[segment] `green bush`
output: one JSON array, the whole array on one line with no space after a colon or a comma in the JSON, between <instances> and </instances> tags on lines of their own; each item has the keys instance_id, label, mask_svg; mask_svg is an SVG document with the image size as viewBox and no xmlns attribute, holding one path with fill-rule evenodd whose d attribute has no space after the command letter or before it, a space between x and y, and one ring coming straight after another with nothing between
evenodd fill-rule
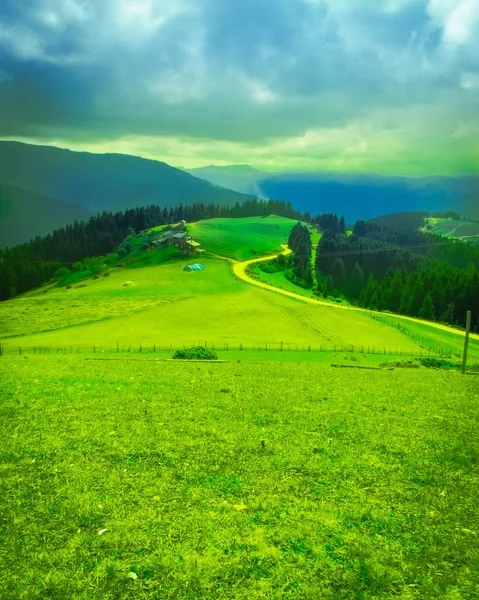
<instances>
[{"instance_id":1,"label":"green bush","mask_svg":"<svg viewBox=\"0 0 479 600\"><path fill-rule=\"evenodd\" d=\"M216 352L210 349L201 346L197 346L178 350L173 354L173 359L189 359L212 360L217 360L218 356Z\"/></svg>"},{"instance_id":2,"label":"green bush","mask_svg":"<svg viewBox=\"0 0 479 600\"><path fill-rule=\"evenodd\" d=\"M422 366L429 368L443 369L447 369L458 368L458 364L451 361L430 357L432 358L427 357L423 358L420 358L419 361Z\"/></svg>"},{"instance_id":3,"label":"green bush","mask_svg":"<svg viewBox=\"0 0 479 600\"><path fill-rule=\"evenodd\" d=\"M414 359L403 359L401 360L397 360L381 363L380 366L381 367L408 368L419 369L421 365Z\"/></svg>"}]
</instances>

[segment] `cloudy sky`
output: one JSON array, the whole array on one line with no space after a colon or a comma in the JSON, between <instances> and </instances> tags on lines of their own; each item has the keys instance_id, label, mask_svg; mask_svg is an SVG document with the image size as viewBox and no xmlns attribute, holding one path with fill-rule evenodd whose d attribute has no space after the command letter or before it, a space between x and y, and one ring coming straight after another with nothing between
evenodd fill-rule
<instances>
[{"instance_id":1,"label":"cloudy sky","mask_svg":"<svg viewBox=\"0 0 479 600\"><path fill-rule=\"evenodd\" d=\"M120 152L155 158L186 167L246 163L265 170L361 171L403 174L449 174L479 172L479 0L2 0L0 4L0 137L98 152Z\"/></svg>"}]
</instances>

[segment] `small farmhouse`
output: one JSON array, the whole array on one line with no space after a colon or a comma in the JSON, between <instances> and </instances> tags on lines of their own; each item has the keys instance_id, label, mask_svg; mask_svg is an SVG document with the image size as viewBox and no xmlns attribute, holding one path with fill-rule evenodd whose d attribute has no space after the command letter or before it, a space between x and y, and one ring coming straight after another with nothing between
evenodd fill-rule
<instances>
[{"instance_id":1,"label":"small farmhouse","mask_svg":"<svg viewBox=\"0 0 479 600\"><path fill-rule=\"evenodd\" d=\"M199 243L191 239L188 239L178 245L181 252L190 255L196 254L198 252L200 245Z\"/></svg>"},{"instance_id":2,"label":"small farmhouse","mask_svg":"<svg viewBox=\"0 0 479 600\"><path fill-rule=\"evenodd\" d=\"M184 232L182 233L175 233L172 237L173 243L176 245L178 245L182 243L188 239L190 237Z\"/></svg>"},{"instance_id":3,"label":"small farmhouse","mask_svg":"<svg viewBox=\"0 0 479 600\"><path fill-rule=\"evenodd\" d=\"M177 225L162 234L153 244L156 247L173 246L177 246L182 253L190 255L195 254L200 251L200 243L195 241L188 235L184 220Z\"/></svg>"}]
</instances>

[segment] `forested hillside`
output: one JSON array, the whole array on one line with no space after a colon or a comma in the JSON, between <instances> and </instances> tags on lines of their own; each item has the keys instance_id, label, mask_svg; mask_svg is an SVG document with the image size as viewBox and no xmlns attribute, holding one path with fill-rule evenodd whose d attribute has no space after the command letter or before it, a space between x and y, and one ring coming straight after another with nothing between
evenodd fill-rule
<instances>
[{"instance_id":1,"label":"forested hillside","mask_svg":"<svg viewBox=\"0 0 479 600\"><path fill-rule=\"evenodd\" d=\"M103 255L113 252L129 233L135 233L155 226L177 222L183 219L189 222L218 217L236 218L274 214L295 219L304 219L304 216L294 210L291 205L278 201L267 201L249 200L242 204L238 203L231 206L198 203L188 206L180 204L176 207L164 208L155 205L123 211L114 214L105 212L90 219L86 222L80 221L59 229L46 236L37 238L30 243L23 244L0 252L0 300L8 299L50 280L58 269L64 265L71 266L85 258Z\"/></svg>"},{"instance_id":2,"label":"forested hillside","mask_svg":"<svg viewBox=\"0 0 479 600\"><path fill-rule=\"evenodd\" d=\"M324 295L341 294L362 306L367 308L392 311L397 313L450 323L464 325L467 310L473 310L473 324L479 323L479 246L447 240L438 236L414 230L379 226L375 223L357 221L351 236L325 231L319 243L315 260L318 282L318 292Z\"/></svg>"}]
</instances>

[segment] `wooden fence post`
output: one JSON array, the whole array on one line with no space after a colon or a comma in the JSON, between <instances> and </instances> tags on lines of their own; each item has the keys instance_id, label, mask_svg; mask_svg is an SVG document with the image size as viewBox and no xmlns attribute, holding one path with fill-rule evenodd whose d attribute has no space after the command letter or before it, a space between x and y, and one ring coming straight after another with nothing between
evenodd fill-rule
<instances>
[{"instance_id":1,"label":"wooden fence post","mask_svg":"<svg viewBox=\"0 0 479 600\"><path fill-rule=\"evenodd\" d=\"M465 373L467 361L467 357L469 338L471 323L471 311L467 311L466 326L465 338L464 343L464 347L462 365L461 371L463 375Z\"/></svg>"}]
</instances>

